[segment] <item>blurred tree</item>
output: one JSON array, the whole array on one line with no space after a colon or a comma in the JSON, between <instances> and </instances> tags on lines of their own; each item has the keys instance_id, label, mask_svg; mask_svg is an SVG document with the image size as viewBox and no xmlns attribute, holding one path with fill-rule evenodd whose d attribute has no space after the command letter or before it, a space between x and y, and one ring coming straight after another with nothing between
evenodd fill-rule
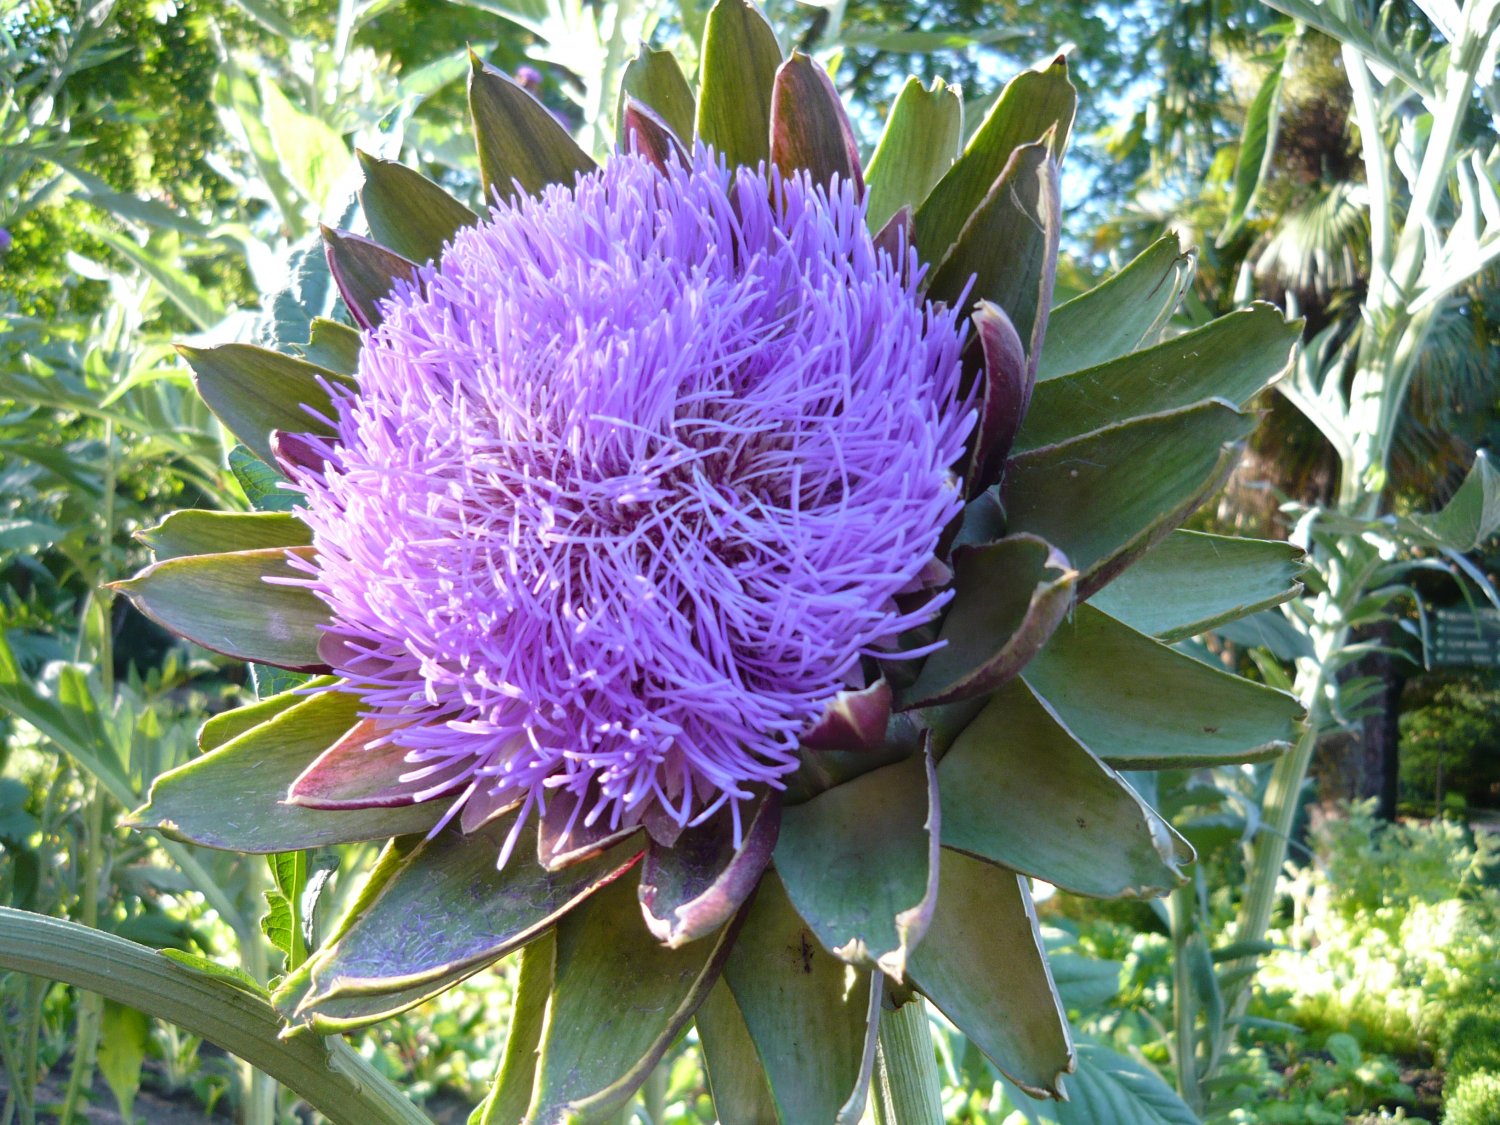
<instances>
[{"instance_id":1,"label":"blurred tree","mask_svg":"<svg viewBox=\"0 0 1500 1125\"><path fill-rule=\"evenodd\" d=\"M1492 804L1500 794L1500 674L1489 671L1454 675L1422 677L1408 688L1400 721L1401 749L1401 782L1404 798L1421 806L1432 805L1440 814L1446 794L1458 794L1470 805Z\"/></svg>"}]
</instances>

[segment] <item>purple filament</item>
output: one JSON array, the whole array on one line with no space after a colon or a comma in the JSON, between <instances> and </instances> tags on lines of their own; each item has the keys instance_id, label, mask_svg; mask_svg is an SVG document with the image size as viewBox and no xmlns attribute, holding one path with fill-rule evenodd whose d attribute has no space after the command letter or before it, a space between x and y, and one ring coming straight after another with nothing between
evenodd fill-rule
<instances>
[{"instance_id":1,"label":"purple filament","mask_svg":"<svg viewBox=\"0 0 1500 1125\"><path fill-rule=\"evenodd\" d=\"M959 392L964 326L956 310L923 303L914 251L903 264L874 249L853 187L724 165L705 149L664 173L636 154L618 154L605 169L496 209L393 295L360 354L358 393L341 396L337 437L320 440L325 468L298 473L317 550L308 583L335 617L323 649L405 755L418 797L535 809L557 788L577 794L583 823L633 824L654 804L681 824L743 799L797 768L798 737L839 690L862 685L861 656L889 653L895 635L930 621L946 598L895 601L919 586L943 528L962 507L954 471L974 416Z\"/></svg>"}]
</instances>

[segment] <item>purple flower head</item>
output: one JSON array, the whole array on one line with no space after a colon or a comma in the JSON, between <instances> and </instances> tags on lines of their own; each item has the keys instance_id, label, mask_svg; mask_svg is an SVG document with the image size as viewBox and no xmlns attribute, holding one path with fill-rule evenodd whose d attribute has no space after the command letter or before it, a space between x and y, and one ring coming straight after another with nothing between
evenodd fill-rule
<instances>
[{"instance_id":1,"label":"purple flower head","mask_svg":"<svg viewBox=\"0 0 1500 1125\"><path fill-rule=\"evenodd\" d=\"M8 250L12 244L13 240L12 236L8 230L4 228L0 228L0 253Z\"/></svg>"},{"instance_id":2,"label":"purple flower head","mask_svg":"<svg viewBox=\"0 0 1500 1125\"><path fill-rule=\"evenodd\" d=\"M909 599L962 500L953 474L973 418L959 391L963 326L955 310L921 303L914 255L903 265L873 248L853 186L816 187L805 177L727 168L706 150L664 172L642 157L625 153L572 186L496 207L488 221L460 232L441 260L395 292L361 354L358 393L343 401L337 435L319 447L327 465L298 472L317 549L309 583L334 613L322 651L362 700L378 736L403 749L415 799L446 798L469 826L519 802L524 817L566 791L579 823L617 826L664 815L681 825L743 800L797 768L799 737L842 689L865 686L861 657L888 652L897 634L931 620L943 598Z\"/></svg>"}]
</instances>

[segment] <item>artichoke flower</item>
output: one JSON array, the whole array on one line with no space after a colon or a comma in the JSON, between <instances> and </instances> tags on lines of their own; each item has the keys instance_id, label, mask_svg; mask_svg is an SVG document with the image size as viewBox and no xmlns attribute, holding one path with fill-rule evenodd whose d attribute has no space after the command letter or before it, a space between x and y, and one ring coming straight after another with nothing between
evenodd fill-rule
<instances>
[{"instance_id":1,"label":"artichoke flower","mask_svg":"<svg viewBox=\"0 0 1500 1125\"><path fill-rule=\"evenodd\" d=\"M709 17L696 92L668 53L643 50L625 72L619 152L600 169L526 89L475 61L469 93L488 210L478 216L414 170L367 157L361 200L372 237L325 230L327 259L354 326L318 319L299 356L238 344L183 350L205 400L252 454L281 473L298 503L284 511L174 513L146 534L158 561L119 587L166 627L217 652L313 677L204 725L198 759L157 779L133 823L207 846L261 854L389 840L344 917L275 995L292 1026L340 1033L411 1007L519 950L514 1026L482 1122L592 1121L617 1112L680 1033L695 1022L721 1121L857 1121L867 1096L882 1008L926 997L1023 1090L1059 1098L1075 1057L1039 934L1027 877L1097 897L1161 895L1181 882L1193 849L1117 772L1260 760L1286 748L1299 718L1292 698L1180 654L1171 644L1294 595L1299 562L1292 547L1179 530L1224 480L1255 420L1245 405L1284 368L1298 328L1260 305L1158 343L1191 275L1191 258L1166 239L1091 292L1051 309L1059 234L1058 173L1076 103L1062 58L1011 81L960 153L960 102L952 89L909 81L866 168L830 78L804 54L783 60L770 27L746 0L719 0Z\"/></svg>"}]
</instances>

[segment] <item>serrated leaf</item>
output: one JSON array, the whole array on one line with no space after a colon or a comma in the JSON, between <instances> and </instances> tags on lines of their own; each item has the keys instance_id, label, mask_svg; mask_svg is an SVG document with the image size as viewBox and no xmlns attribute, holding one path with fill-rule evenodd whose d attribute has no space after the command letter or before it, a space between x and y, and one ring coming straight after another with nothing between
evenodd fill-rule
<instances>
[{"instance_id":1,"label":"serrated leaf","mask_svg":"<svg viewBox=\"0 0 1500 1125\"><path fill-rule=\"evenodd\" d=\"M294 968L306 951L298 951L296 947L297 926L290 901L279 891L265 891L266 912L260 919L261 932L273 948L282 954L286 969Z\"/></svg>"},{"instance_id":2,"label":"serrated leaf","mask_svg":"<svg viewBox=\"0 0 1500 1125\"><path fill-rule=\"evenodd\" d=\"M890 110L884 129L865 174L867 189L867 221L871 231L878 231L903 207L917 208L951 166L958 153L962 130L962 102L955 89L937 78L929 89L913 76L906 81Z\"/></svg>"},{"instance_id":3,"label":"serrated leaf","mask_svg":"<svg viewBox=\"0 0 1500 1125\"><path fill-rule=\"evenodd\" d=\"M381 849L374 863L365 873L350 901L345 904L342 912L331 927L325 941L326 946L336 942L380 894L425 837L409 834L388 839ZM306 960L296 969L282 977L271 997L274 1006L283 1017L290 1018L311 988L311 960ZM451 987L452 980L442 987ZM395 1006L391 1011L401 1010Z\"/></svg>"},{"instance_id":4,"label":"serrated leaf","mask_svg":"<svg viewBox=\"0 0 1500 1125\"><path fill-rule=\"evenodd\" d=\"M1077 1010L1096 1009L1113 1001L1121 992L1121 972L1124 967L1124 962L1082 955L1053 953L1049 955L1048 962L1058 993L1067 1008Z\"/></svg>"},{"instance_id":5,"label":"serrated leaf","mask_svg":"<svg viewBox=\"0 0 1500 1125\"><path fill-rule=\"evenodd\" d=\"M264 664L252 663L248 665L251 676L251 683L257 696L261 698L271 697L303 686L310 678L307 673L292 671Z\"/></svg>"},{"instance_id":6,"label":"serrated leaf","mask_svg":"<svg viewBox=\"0 0 1500 1125\"><path fill-rule=\"evenodd\" d=\"M1283 752L1297 736L1302 709L1292 696L1217 669L1141 634L1090 605L1082 605L1023 672L1023 677L1074 735L1104 760L1127 769L1184 768L1267 759Z\"/></svg>"},{"instance_id":7,"label":"serrated leaf","mask_svg":"<svg viewBox=\"0 0 1500 1125\"><path fill-rule=\"evenodd\" d=\"M343 138L321 119L305 112L291 102L268 74L261 73L257 82L262 108L262 116L277 155L278 166L312 206L315 215L322 213L336 202L335 193L351 171L352 161L350 151Z\"/></svg>"},{"instance_id":8,"label":"serrated leaf","mask_svg":"<svg viewBox=\"0 0 1500 1125\"><path fill-rule=\"evenodd\" d=\"M1114 425L1129 418L1157 414L1217 397L1242 408L1285 369L1301 333L1301 321L1288 322L1274 305L1258 303L1165 342L1074 373L1038 383L1015 446L1016 453L1061 442Z\"/></svg>"},{"instance_id":9,"label":"serrated leaf","mask_svg":"<svg viewBox=\"0 0 1500 1125\"><path fill-rule=\"evenodd\" d=\"M403 257L419 263L439 258L444 247L460 229L474 224L479 220L474 213L425 176L396 162L378 159L362 152L356 152L364 174L364 181L359 193L361 205L372 234L377 241Z\"/></svg>"},{"instance_id":10,"label":"serrated leaf","mask_svg":"<svg viewBox=\"0 0 1500 1125\"><path fill-rule=\"evenodd\" d=\"M1068 1026L1049 970L1035 914L1024 880L1012 871L944 849L938 903L927 937L912 957L910 972L916 986L1005 1074L1035 1097L1062 1093L1062 1076L1073 1068L1073 1052Z\"/></svg>"},{"instance_id":11,"label":"serrated leaf","mask_svg":"<svg viewBox=\"0 0 1500 1125\"><path fill-rule=\"evenodd\" d=\"M266 512L260 513L233 513L203 510L180 510L170 513L159 524L136 533L152 549L157 562L188 556L310 545L312 532L304 522L288 514Z\"/></svg>"},{"instance_id":12,"label":"serrated leaf","mask_svg":"<svg viewBox=\"0 0 1500 1125\"><path fill-rule=\"evenodd\" d=\"M1170 890L1185 880L1184 866L1193 859L1191 847L1114 771L1105 765L1070 733L1021 678L1002 687L956 739L938 767L944 845L1047 881L1072 892L1097 897L1150 897Z\"/></svg>"},{"instance_id":13,"label":"serrated leaf","mask_svg":"<svg viewBox=\"0 0 1500 1125\"><path fill-rule=\"evenodd\" d=\"M731 167L742 164L752 168L770 159L771 104L777 69L783 61L774 31L760 10L747 0L717 0L709 14L702 47L696 125L699 138L726 158Z\"/></svg>"},{"instance_id":14,"label":"serrated leaf","mask_svg":"<svg viewBox=\"0 0 1500 1125\"><path fill-rule=\"evenodd\" d=\"M1159 543L1090 600L1090 604L1137 630L1171 644L1284 602L1301 592L1300 576L1304 569L1304 553L1292 544L1178 530Z\"/></svg>"},{"instance_id":15,"label":"serrated leaf","mask_svg":"<svg viewBox=\"0 0 1500 1125\"><path fill-rule=\"evenodd\" d=\"M785 811L775 854L776 868L788 896L824 948L852 964L876 967L899 982L903 979L908 956L926 932L937 896L939 809L930 751L924 746L923 753L866 774Z\"/></svg>"},{"instance_id":16,"label":"serrated leaf","mask_svg":"<svg viewBox=\"0 0 1500 1125\"><path fill-rule=\"evenodd\" d=\"M1226 403L1211 402L1152 417L1135 419L1068 442L1035 450L1011 459L1000 491L1010 533L1031 533L1057 546L1079 571L1078 596L1085 600L1178 526L1223 483L1238 456L1236 445L1247 437L1255 421Z\"/></svg>"},{"instance_id":17,"label":"serrated leaf","mask_svg":"<svg viewBox=\"0 0 1500 1125\"><path fill-rule=\"evenodd\" d=\"M1368 15L1372 10L1350 3L1329 3L1318 0L1269 0L1268 6L1327 35L1334 42L1349 45L1367 60L1377 63L1397 76L1429 104L1437 104L1439 95L1430 77L1431 54L1425 58L1401 47L1377 25L1372 28ZM1380 5L1373 12L1384 13L1392 10ZM1436 52L1440 45L1432 42L1427 50Z\"/></svg>"},{"instance_id":18,"label":"serrated leaf","mask_svg":"<svg viewBox=\"0 0 1500 1125\"><path fill-rule=\"evenodd\" d=\"M306 959L307 951L301 924L301 899L306 886L308 869L306 852L300 850L273 854L268 859L275 888L266 892L268 911L261 921L262 931L273 947L282 953L286 971L293 971Z\"/></svg>"},{"instance_id":19,"label":"serrated leaf","mask_svg":"<svg viewBox=\"0 0 1500 1125\"><path fill-rule=\"evenodd\" d=\"M841 45L867 47L882 51L909 53L926 53L947 50L957 50L982 44L991 44L1024 38L1026 33L1016 28L1000 28L951 27L916 30L891 30L886 28L849 26L840 31L838 38Z\"/></svg>"},{"instance_id":20,"label":"serrated leaf","mask_svg":"<svg viewBox=\"0 0 1500 1125\"><path fill-rule=\"evenodd\" d=\"M1155 343L1157 338L1179 304L1196 270L1193 253L1182 251L1177 236L1170 235L1155 242L1114 276L1052 311L1037 376L1039 383L1091 367Z\"/></svg>"},{"instance_id":21,"label":"serrated leaf","mask_svg":"<svg viewBox=\"0 0 1500 1125\"><path fill-rule=\"evenodd\" d=\"M224 319L227 311L216 294L204 287L194 276L179 268L175 261L152 251L151 246L142 247L129 238L102 226L95 226L88 229L94 237L107 244L140 269L157 284L173 303L187 315L200 330L209 331Z\"/></svg>"},{"instance_id":22,"label":"serrated leaf","mask_svg":"<svg viewBox=\"0 0 1500 1125\"><path fill-rule=\"evenodd\" d=\"M176 839L239 852L268 853L427 832L444 810L441 804L391 809L333 812L305 809L283 803L288 787L307 765L357 721L361 701L351 694L327 690L299 702L208 753L155 779L146 805L130 815L131 827L154 828Z\"/></svg>"},{"instance_id":23,"label":"serrated leaf","mask_svg":"<svg viewBox=\"0 0 1500 1125\"><path fill-rule=\"evenodd\" d=\"M291 248L287 255L288 285L262 301L263 310L256 322L256 342L279 351L292 352L298 349L309 339L313 320L332 316L337 298L320 236L315 232Z\"/></svg>"},{"instance_id":24,"label":"serrated leaf","mask_svg":"<svg viewBox=\"0 0 1500 1125\"><path fill-rule=\"evenodd\" d=\"M215 100L222 109L234 114L244 134L260 180L269 188L284 222L294 239L300 237L307 229L302 199L283 168L269 128L261 91L231 53L223 62L215 87Z\"/></svg>"}]
</instances>

